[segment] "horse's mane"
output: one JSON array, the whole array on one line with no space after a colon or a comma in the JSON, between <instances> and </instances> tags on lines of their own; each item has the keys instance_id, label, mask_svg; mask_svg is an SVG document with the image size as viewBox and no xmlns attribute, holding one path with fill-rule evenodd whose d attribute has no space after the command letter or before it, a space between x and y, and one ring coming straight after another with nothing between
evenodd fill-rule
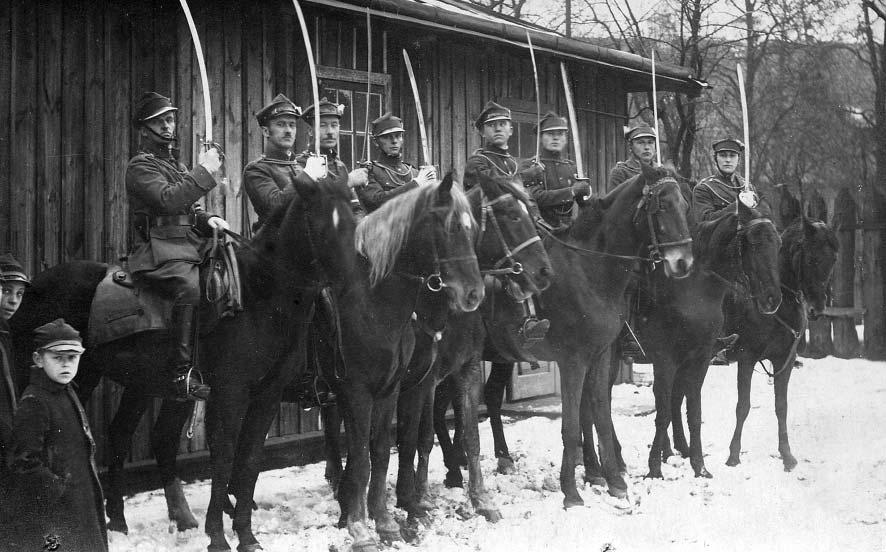
<instances>
[{"instance_id":1,"label":"horse's mane","mask_svg":"<svg viewBox=\"0 0 886 552\"><path fill-rule=\"evenodd\" d=\"M399 254L409 235L409 231L417 217L434 206L441 183L416 188L393 198L385 203L378 209L364 218L358 225L355 231L355 245L358 253L364 256L370 263L370 285L374 286L391 273ZM469 203L459 184L454 183L451 189L451 200L445 219L447 228L456 217L460 218L466 215L473 221Z\"/></svg>"}]
</instances>

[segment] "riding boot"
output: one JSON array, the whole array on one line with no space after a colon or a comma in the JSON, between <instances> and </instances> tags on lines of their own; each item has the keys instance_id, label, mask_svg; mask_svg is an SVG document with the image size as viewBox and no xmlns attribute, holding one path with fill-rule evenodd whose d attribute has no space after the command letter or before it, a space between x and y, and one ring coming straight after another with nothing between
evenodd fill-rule
<instances>
[{"instance_id":1,"label":"riding boot","mask_svg":"<svg viewBox=\"0 0 886 552\"><path fill-rule=\"evenodd\" d=\"M711 360L711 365L729 365L728 354L733 348L739 338L738 334L733 333L728 336L721 337L716 339L716 343L720 348Z\"/></svg>"},{"instance_id":2,"label":"riding boot","mask_svg":"<svg viewBox=\"0 0 886 552\"><path fill-rule=\"evenodd\" d=\"M647 360L640 345L634 336L627 327L624 327L619 339L619 346L622 358L625 362L638 363L642 364L647 363Z\"/></svg>"},{"instance_id":3,"label":"riding boot","mask_svg":"<svg viewBox=\"0 0 886 552\"><path fill-rule=\"evenodd\" d=\"M170 328L171 352L169 366L172 376L172 384L177 399L182 401L193 400L207 400L211 388L202 382L202 376L193 366L193 352L196 335L195 319L196 307L189 304L173 305Z\"/></svg>"}]
</instances>

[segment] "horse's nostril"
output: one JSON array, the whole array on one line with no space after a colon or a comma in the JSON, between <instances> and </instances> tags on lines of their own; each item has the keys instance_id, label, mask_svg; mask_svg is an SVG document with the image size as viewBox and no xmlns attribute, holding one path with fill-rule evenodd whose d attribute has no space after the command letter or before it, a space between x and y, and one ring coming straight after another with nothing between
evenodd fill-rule
<instances>
[{"instance_id":1,"label":"horse's nostril","mask_svg":"<svg viewBox=\"0 0 886 552\"><path fill-rule=\"evenodd\" d=\"M542 266L539 271L539 274L543 277L550 277L551 275L551 269L547 266Z\"/></svg>"},{"instance_id":2,"label":"horse's nostril","mask_svg":"<svg viewBox=\"0 0 886 552\"><path fill-rule=\"evenodd\" d=\"M475 288L470 291L467 296L468 300L472 303L478 303L481 299L479 291Z\"/></svg>"},{"instance_id":3,"label":"horse's nostril","mask_svg":"<svg viewBox=\"0 0 886 552\"><path fill-rule=\"evenodd\" d=\"M685 260L685 259L680 258L677 262L677 266L680 273L684 273L688 270L688 266Z\"/></svg>"}]
</instances>

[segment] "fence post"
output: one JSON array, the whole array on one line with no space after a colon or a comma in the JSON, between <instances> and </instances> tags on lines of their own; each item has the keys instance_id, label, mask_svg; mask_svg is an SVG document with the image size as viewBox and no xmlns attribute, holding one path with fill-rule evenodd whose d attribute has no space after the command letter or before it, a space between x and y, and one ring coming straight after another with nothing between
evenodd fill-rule
<instances>
[{"instance_id":1,"label":"fence post","mask_svg":"<svg viewBox=\"0 0 886 552\"><path fill-rule=\"evenodd\" d=\"M831 334L831 320L827 317L819 317L818 320L809 320L809 341L803 355L810 358L822 358L826 356L834 354L834 346ZM807 212L808 216L812 218L827 222L827 208L824 199L816 190L809 201Z\"/></svg>"},{"instance_id":2,"label":"fence post","mask_svg":"<svg viewBox=\"0 0 886 552\"><path fill-rule=\"evenodd\" d=\"M832 279L833 303L835 307L854 307L855 256L856 248L855 240L857 220L857 206L848 189L842 189L836 199L833 228L839 243L839 249ZM834 355L841 358L855 358L860 351L854 316L833 318Z\"/></svg>"}]
</instances>

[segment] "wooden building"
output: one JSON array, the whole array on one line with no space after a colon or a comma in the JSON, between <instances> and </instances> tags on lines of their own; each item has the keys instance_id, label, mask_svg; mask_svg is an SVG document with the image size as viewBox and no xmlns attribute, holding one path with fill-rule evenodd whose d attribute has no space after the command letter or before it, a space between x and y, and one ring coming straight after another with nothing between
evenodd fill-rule
<instances>
[{"instance_id":1,"label":"wooden building","mask_svg":"<svg viewBox=\"0 0 886 552\"><path fill-rule=\"evenodd\" d=\"M14 0L0 3L0 250L11 250L32 273L64 261L83 258L115 263L127 250L127 203L123 179L125 165L138 146L130 120L132 101L147 89L171 96L178 107L181 159L189 166L204 132L202 91L192 42L181 8L176 0ZM502 17L456 0L303 0L319 69L321 94L347 107L342 123L341 157L349 165L362 157L367 100L373 118L388 110L401 114L407 127L406 157L414 160L419 149L415 111L402 58L403 48L410 52L421 92L432 154L440 169L459 171L480 140L472 124L487 99L512 107L517 125L514 141L523 157L534 153L535 92L525 30L531 32L539 63L541 108L566 112L558 64L566 60L573 80L582 146L594 187L600 191L610 167L626 153L621 129L626 122L626 93L651 89L649 60L570 39ZM286 0L251 2L190 0L205 51L211 91L214 137L226 150L227 191L214 190L207 199L211 209L242 231L254 217L241 188L241 168L262 151L262 134L252 114L279 92L303 106L311 104L306 56L292 3ZM285 404L271 437L284 437L317 429L316 417ZM684 68L658 64L659 89L697 94L703 86ZM97 436L102 437L120 392L106 382L89 406ZM525 377L527 393L555 392L556 377L548 366ZM137 436L132 461L149 459L148 440ZM372 41L371 73L367 71L366 11L371 15ZM206 448L199 430L193 440L183 440L182 450L197 451ZM307 126L303 126L298 140L305 145Z\"/></svg>"}]
</instances>

